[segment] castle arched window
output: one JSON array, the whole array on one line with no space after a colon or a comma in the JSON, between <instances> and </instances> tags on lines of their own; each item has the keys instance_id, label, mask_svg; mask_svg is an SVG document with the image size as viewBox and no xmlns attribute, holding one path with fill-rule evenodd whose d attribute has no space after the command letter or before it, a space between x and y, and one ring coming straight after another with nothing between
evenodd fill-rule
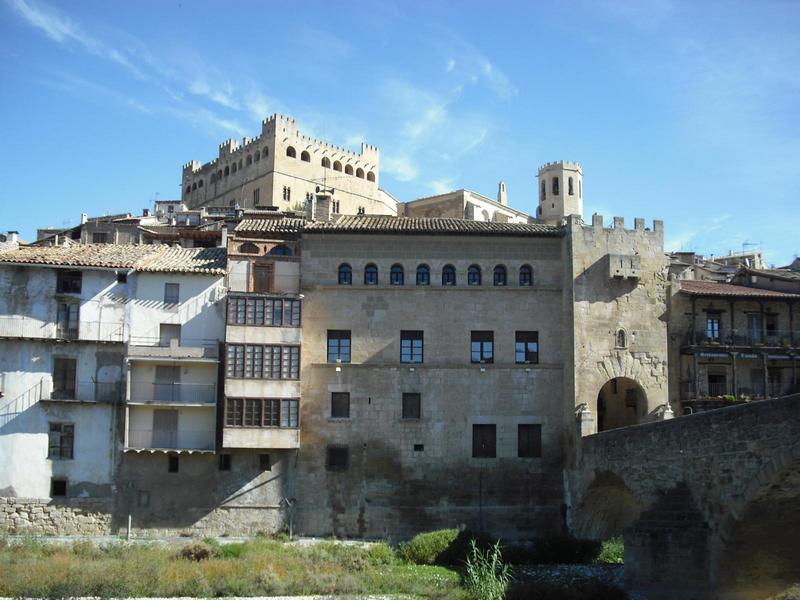
<instances>
[{"instance_id":1,"label":"castle arched window","mask_svg":"<svg viewBox=\"0 0 800 600\"><path fill-rule=\"evenodd\" d=\"M198 184L198 188L202 188L204 184L203 180L201 180L203 179L199 180Z\"/></svg>"},{"instance_id":2,"label":"castle arched window","mask_svg":"<svg viewBox=\"0 0 800 600\"><path fill-rule=\"evenodd\" d=\"M428 265L422 264L417 267L416 274L416 285L430 285L430 269Z\"/></svg>"},{"instance_id":3,"label":"castle arched window","mask_svg":"<svg viewBox=\"0 0 800 600\"><path fill-rule=\"evenodd\" d=\"M279 256L292 256L292 250L287 246L282 244L274 247L269 251L268 255Z\"/></svg>"},{"instance_id":4,"label":"castle arched window","mask_svg":"<svg viewBox=\"0 0 800 600\"><path fill-rule=\"evenodd\" d=\"M375 182L375 176L374 172L370 171L369 171L366 176L367 180L371 182Z\"/></svg>"},{"instance_id":5,"label":"castle arched window","mask_svg":"<svg viewBox=\"0 0 800 600\"><path fill-rule=\"evenodd\" d=\"M311 160L309 152L304 150L301 154L301 161L308 162L312 161Z\"/></svg>"},{"instance_id":6,"label":"castle arched window","mask_svg":"<svg viewBox=\"0 0 800 600\"><path fill-rule=\"evenodd\" d=\"M230 167L228 166L226 166L224 170L224 175L227 177L229 175L230 171Z\"/></svg>"},{"instance_id":7,"label":"castle arched window","mask_svg":"<svg viewBox=\"0 0 800 600\"><path fill-rule=\"evenodd\" d=\"M493 286L503 286L507 285L507 272L505 266L501 265L497 265L494 269L493 274Z\"/></svg>"},{"instance_id":8,"label":"castle arched window","mask_svg":"<svg viewBox=\"0 0 800 600\"><path fill-rule=\"evenodd\" d=\"M217 173L217 180L223 179L222 178L223 174L222 170L218 170Z\"/></svg>"},{"instance_id":9,"label":"castle arched window","mask_svg":"<svg viewBox=\"0 0 800 600\"><path fill-rule=\"evenodd\" d=\"M560 195L559 182L559 178L557 177L553 177L552 180L552 194L556 196Z\"/></svg>"},{"instance_id":10,"label":"castle arched window","mask_svg":"<svg viewBox=\"0 0 800 600\"><path fill-rule=\"evenodd\" d=\"M519 270L519 285L524 287L528 287L533 285L533 268L529 265L522 265Z\"/></svg>"},{"instance_id":11,"label":"castle arched window","mask_svg":"<svg viewBox=\"0 0 800 600\"><path fill-rule=\"evenodd\" d=\"M188 194L191 192L191 187L192 186L188 185L187 184L185 192Z\"/></svg>"},{"instance_id":12,"label":"castle arched window","mask_svg":"<svg viewBox=\"0 0 800 600\"><path fill-rule=\"evenodd\" d=\"M352 285L352 269L350 265L346 263L344 263L339 266L338 273L338 284L343 285Z\"/></svg>"},{"instance_id":13,"label":"castle arched window","mask_svg":"<svg viewBox=\"0 0 800 600\"><path fill-rule=\"evenodd\" d=\"M456 272L454 266L448 264L443 267L442 272L442 286L456 286Z\"/></svg>"},{"instance_id":14,"label":"castle arched window","mask_svg":"<svg viewBox=\"0 0 800 600\"><path fill-rule=\"evenodd\" d=\"M364 285L378 285L378 267L374 264L370 263L365 267L364 272Z\"/></svg>"},{"instance_id":15,"label":"castle arched window","mask_svg":"<svg viewBox=\"0 0 800 600\"><path fill-rule=\"evenodd\" d=\"M574 196L573 178L569 176L568 181L568 195L572 196L573 194Z\"/></svg>"},{"instance_id":16,"label":"castle arched window","mask_svg":"<svg viewBox=\"0 0 800 600\"><path fill-rule=\"evenodd\" d=\"M390 270L390 285L404 285L404 270L402 266L398 264L393 264Z\"/></svg>"},{"instance_id":17,"label":"castle arched window","mask_svg":"<svg viewBox=\"0 0 800 600\"><path fill-rule=\"evenodd\" d=\"M353 172L353 168L351 165L347 164L345 167L345 173L349 175L353 175L354 171Z\"/></svg>"},{"instance_id":18,"label":"castle arched window","mask_svg":"<svg viewBox=\"0 0 800 600\"><path fill-rule=\"evenodd\" d=\"M540 197L542 201L546 200L546 181L542 180L541 184Z\"/></svg>"},{"instance_id":19,"label":"castle arched window","mask_svg":"<svg viewBox=\"0 0 800 600\"><path fill-rule=\"evenodd\" d=\"M197 183L195 183L197 182L193 183L191 188L192 190L193 191L197 189Z\"/></svg>"},{"instance_id":20,"label":"castle arched window","mask_svg":"<svg viewBox=\"0 0 800 600\"><path fill-rule=\"evenodd\" d=\"M246 165L251 165L253 161L252 156L253 155L248 154L246 158Z\"/></svg>"},{"instance_id":21,"label":"castle arched window","mask_svg":"<svg viewBox=\"0 0 800 600\"><path fill-rule=\"evenodd\" d=\"M249 242L245 242L239 246L239 253L248 254L259 254L259 249L257 245L253 243Z\"/></svg>"},{"instance_id":22,"label":"castle arched window","mask_svg":"<svg viewBox=\"0 0 800 600\"><path fill-rule=\"evenodd\" d=\"M231 173L236 173L238 168L238 166L236 162L235 161L232 165L231 169Z\"/></svg>"},{"instance_id":23,"label":"castle arched window","mask_svg":"<svg viewBox=\"0 0 800 600\"><path fill-rule=\"evenodd\" d=\"M478 286L481 285L481 270L479 266L473 264L468 268L467 275L467 281L468 285Z\"/></svg>"},{"instance_id":24,"label":"castle arched window","mask_svg":"<svg viewBox=\"0 0 800 600\"><path fill-rule=\"evenodd\" d=\"M257 150L254 155L254 161L258 162L260 160L261 156L261 152L258 150Z\"/></svg>"},{"instance_id":25,"label":"castle arched window","mask_svg":"<svg viewBox=\"0 0 800 600\"><path fill-rule=\"evenodd\" d=\"M339 161L335 161L333 164L333 170L341 172L342 170L342 166L340 162Z\"/></svg>"},{"instance_id":26,"label":"castle arched window","mask_svg":"<svg viewBox=\"0 0 800 600\"><path fill-rule=\"evenodd\" d=\"M363 169L359 168L356 171L356 177L363 179L364 179L364 173Z\"/></svg>"},{"instance_id":27,"label":"castle arched window","mask_svg":"<svg viewBox=\"0 0 800 600\"><path fill-rule=\"evenodd\" d=\"M264 147L262 151L262 157L265 158L269 155L269 152L268 147Z\"/></svg>"},{"instance_id":28,"label":"castle arched window","mask_svg":"<svg viewBox=\"0 0 800 600\"><path fill-rule=\"evenodd\" d=\"M286 156L292 158L296 158L296 151L293 146L289 146L286 150Z\"/></svg>"},{"instance_id":29,"label":"castle arched window","mask_svg":"<svg viewBox=\"0 0 800 600\"><path fill-rule=\"evenodd\" d=\"M321 161L321 166L325 168L329 168L331 167L331 163L329 158L327 157L323 157Z\"/></svg>"},{"instance_id":30,"label":"castle arched window","mask_svg":"<svg viewBox=\"0 0 800 600\"><path fill-rule=\"evenodd\" d=\"M620 328L616 333L615 340L615 344L616 348L627 348L627 335L624 329Z\"/></svg>"}]
</instances>

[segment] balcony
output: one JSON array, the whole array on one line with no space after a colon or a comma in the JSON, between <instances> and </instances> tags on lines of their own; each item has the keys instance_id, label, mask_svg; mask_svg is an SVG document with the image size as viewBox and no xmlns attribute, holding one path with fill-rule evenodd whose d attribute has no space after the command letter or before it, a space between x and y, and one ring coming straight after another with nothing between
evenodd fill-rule
<instances>
[{"instance_id":1,"label":"balcony","mask_svg":"<svg viewBox=\"0 0 800 600\"><path fill-rule=\"evenodd\" d=\"M123 397L123 382L76 382L74 386L66 385L58 385L58 389L54 389L48 393L43 393L42 401L83 402L115 403L121 401Z\"/></svg>"},{"instance_id":2,"label":"balcony","mask_svg":"<svg viewBox=\"0 0 800 600\"><path fill-rule=\"evenodd\" d=\"M220 342L216 339L175 339L165 340L153 337L139 336L131 336L127 354L130 360L164 359L203 362L207 361L216 362L219 356L218 347Z\"/></svg>"},{"instance_id":3,"label":"balcony","mask_svg":"<svg viewBox=\"0 0 800 600\"><path fill-rule=\"evenodd\" d=\"M169 383L141 382L132 382L129 402L137 404L157 404L168 405L172 404L185 405L214 405L216 401L216 384L184 383L179 382Z\"/></svg>"},{"instance_id":4,"label":"balcony","mask_svg":"<svg viewBox=\"0 0 800 600\"><path fill-rule=\"evenodd\" d=\"M300 447L300 432L298 428L227 427L223 428L222 448L252 449L295 449Z\"/></svg>"},{"instance_id":5,"label":"balcony","mask_svg":"<svg viewBox=\"0 0 800 600\"><path fill-rule=\"evenodd\" d=\"M697 332L693 336L691 332L684 333L681 343L682 347L701 346L719 347L717 346L733 347L794 348L800 346L800 333L787 330L774 330L767 332L733 330L733 333L722 334L716 337L708 336L705 331Z\"/></svg>"},{"instance_id":6,"label":"balcony","mask_svg":"<svg viewBox=\"0 0 800 600\"><path fill-rule=\"evenodd\" d=\"M213 452L215 448L215 432L211 430L161 430L160 429L132 429L128 431L126 450L140 451L145 450L166 450L199 451Z\"/></svg>"},{"instance_id":7,"label":"balcony","mask_svg":"<svg viewBox=\"0 0 800 600\"><path fill-rule=\"evenodd\" d=\"M0 320L0 338L43 339L67 341L123 342L125 337L125 329L123 324L112 322L100 322L82 321L63 323L57 323L19 316L2 316Z\"/></svg>"}]
</instances>

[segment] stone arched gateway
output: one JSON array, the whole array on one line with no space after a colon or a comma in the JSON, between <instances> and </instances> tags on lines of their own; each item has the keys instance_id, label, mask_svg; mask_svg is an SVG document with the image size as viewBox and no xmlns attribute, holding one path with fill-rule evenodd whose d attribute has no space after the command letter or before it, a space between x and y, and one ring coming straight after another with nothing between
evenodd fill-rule
<instances>
[{"instance_id":1,"label":"stone arched gateway","mask_svg":"<svg viewBox=\"0 0 800 600\"><path fill-rule=\"evenodd\" d=\"M624 377L617 377L606 382L600 390L596 401L597 413L597 428L598 432L636 424L644 420L647 414L647 396L641 386L634 380Z\"/></svg>"}]
</instances>

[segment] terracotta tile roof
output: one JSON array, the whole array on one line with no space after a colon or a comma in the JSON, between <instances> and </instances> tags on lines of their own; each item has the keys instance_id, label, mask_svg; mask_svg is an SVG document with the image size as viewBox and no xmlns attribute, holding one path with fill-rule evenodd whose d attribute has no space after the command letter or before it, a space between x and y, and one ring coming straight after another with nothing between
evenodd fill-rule
<instances>
[{"instance_id":1,"label":"terracotta tile roof","mask_svg":"<svg viewBox=\"0 0 800 600\"><path fill-rule=\"evenodd\" d=\"M224 275L226 271L226 261L227 253L225 248L186 248L159 246L162 250L150 257L145 258L137 264L136 269L145 272L169 272L215 274Z\"/></svg>"},{"instance_id":2,"label":"terracotta tile roof","mask_svg":"<svg viewBox=\"0 0 800 600\"><path fill-rule=\"evenodd\" d=\"M691 295L708 296L743 297L766 298L790 298L800 300L800 294L795 294L731 284L705 281L684 280L680 282L680 291Z\"/></svg>"},{"instance_id":3,"label":"terracotta tile roof","mask_svg":"<svg viewBox=\"0 0 800 600\"><path fill-rule=\"evenodd\" d=\"M303 231L306 221L302 218L246 218L242 219L235 229L236 233L245 232L270 233L298 233Z\"/></svg>"},{"instance_id":4,"label":"terracotta tile roof","mask_svg":"<svg viewBox=\"0 0 800 600\"><path fill-rule=\"evenodd\" d=\"M34 264L43 265L129 269L151 272L173 272L215 274L226 274L226 250L222 248L175 248L162 245L131 245L97 244L84 245L76 244L69 246L25 246L0 252L0 264Z\"/></svg>"},{"instance_id":5,"label":"terracotta tile roof","mask_svg":"<svg viewBox=\"0 0 800 600\"><path fill-rule=\"evenodd\" d=\"M538 237L543 236L562 236L565 230L561 227L541 224L503 223L475 221L455 218L412 218L385 216L344 216L331 223L317 222L309 223L305 228L306 233L364 233L371 234L386 233L411 234L473 235Z\"/></svg>"},{"instance_id":6,"label":"terracotta tile roof","mask_svg":"<svg viewBox=\"0 0 800 600\"><path fill-rule=\"evenodd\" d=\"M750 274L771 278L775 278L790 281L795 281L800 282L800 271L794 271L787 268L773 269L757 269L743 268L743 271Z\"/></svg>"}]
</instances>

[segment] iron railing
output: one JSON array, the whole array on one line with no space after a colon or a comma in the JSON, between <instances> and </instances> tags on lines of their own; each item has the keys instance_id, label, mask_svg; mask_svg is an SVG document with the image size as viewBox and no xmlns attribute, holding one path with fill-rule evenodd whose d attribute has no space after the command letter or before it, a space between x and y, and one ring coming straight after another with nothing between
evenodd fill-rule
<instances>
[{"instance_id":1,"label":"iron railing","mask_svg":"<svg viewBox=\"0 0 800 600\"><path fill-rule=\"evenodd\" d=\"M125 328L123 324L115 322L80 321L74 322L60 323L19 316L0 316L0 337L13 338L96 341L105 342L125 342Z\"/></svg>"},{"instance_id":2,"label":"iron railing","mask_svg":"<svg viewBox=\"0 0 800 600\"><path fill-rule=\"evenodd\" d=\"M215 431L209 430L155 429L129 429L128 434L127 449L156 449L179 450L215 450Z\"/></svg>"},{"instance_id":3,"label":"iron railing","mask_svg":"<svg viewBox=\"0 0 800 600\"><path fill-rule=\"evenodd\" d=\"M131 382L130 401L155 404L214 404L216 400L216 384L206 384L177 382L173 383L139 382Z\"/></svg>"},{"instance_id":4,"label":"iron railing","mask_svg":"<svg viewBox=\"0 0 800 600\"><path fill-rule=\"evenodd\" d=\"M43 400L54 400L96 402L103 402L112 403L120 401L122 398L123 382L105 382L85 381L83 382L77 382L73 385L56 382L54 382L52 391L48 394L45 393Z\"/></svg>"},{"instance_id":5,"label":"iron railing","mask_svg":"<svg viewBox=\"0 0 800 600\"><path fill-rule=\"evenodd\" d=\"M682 346L701 345L749 346L783 347L787 348L800 346L800 333L787 330L775 330L767 332L738 330L731 332L723 333L717 337L710 336L704 331L696 331L693 336L691 331L685 333L682 338Z\"/></svg>"}]
</instances>

